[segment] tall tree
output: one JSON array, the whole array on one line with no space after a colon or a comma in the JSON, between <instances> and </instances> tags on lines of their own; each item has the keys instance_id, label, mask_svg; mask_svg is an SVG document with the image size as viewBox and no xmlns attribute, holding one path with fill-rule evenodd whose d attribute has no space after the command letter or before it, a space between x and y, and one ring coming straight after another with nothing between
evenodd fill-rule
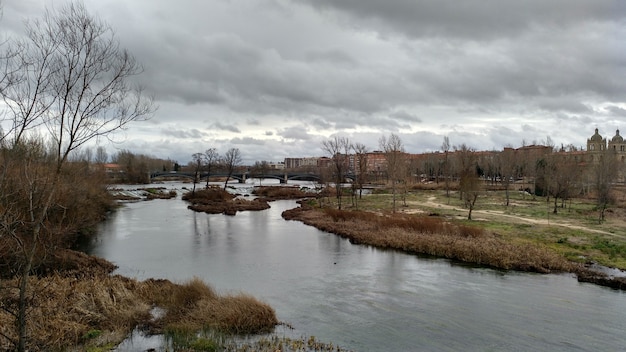
<instances>
[{"instance_id":1,"label":"tall tree","mask_svg":"<svg viewBox=\"0 0 626 352\"><path fill-rule=\"evenodd\" d=\"M602 223L605 219L605 212L609 204L613 202L612 193L613 184L617 177L618 173L617 160L615 150L611 149L605 149L599 157L597 164L593 163L591 165L592 170L591 171L597 196L597 207L599 212L598 223Z\"/></svg>"},{"instance_id":2,"label":"tall tree","mask_svg":"<svg viewBox=\"0 0 626 352\"><path fill-rule=\"evenodd\" d=\"M95 162L97 164L101 164L99 165L106 164L108 161L108 155L105 148L101 146L98 146L96 150L94 163Z\"/></svg>"},{"instance_id":3,"label":"tall tree","mask_svg":"<svg viewBox=\"0 0 626 352\"><path fill-rule=\"evenodd\" d=\"M209 186L209 182L212 169L218 164L220 160L220 156L216 149L217 148L210 148L205 151L204 155L206 172L207 172L206 187L207 189Z\"/></svg>"},{"instance_id":4,"label":"tall tree","mask_svg":"<svg viewBox=\"0 0 626 352\"><path fill-rule=\"evenodd\" d=\"M547 192L547 201L549 201L549 197L553 196L553 213L557 215L558 203L559 197L562 201L562 206L564 206L566 200L570 197L572 192L579 183L581 174L580 170L574 157L566 153L552 153L545 158L544 173L544 185Z\"/></svg>"},{"instance_id":5,"label":"tall tree","mask_svg":"<svg viewBox=\"0 0 626 352\"><path fill-rule=\"evenodd\" d=\"M482 183L478 177L477 168L477 158L475 150L463 144L455 149L458 156L460 181L459 182L459 189L461 194L461 198L468 209L468 220L472 220L472 212L474 209L478 198L482 190Z\"/></svg>"},{"instance_id":6,"label":"tall tree","mask_svg":"<svg viewBox=\"0 0 626 352\"><path fill-rule=\"evenodd\" d=\"M510 193L509 193L511 185L517 178L517 158L514 149L510 148L504 148L504 150L498 154L498 167L501 179L502 184L505 189L506 203L507 208L510 203Z\"/></svg>"},{"instance_id":7,"label":"tall tree","mask_svg":"<svg viewBox=\"0 0 626 352\"><path fill-rule=\"evenodd\" d=\"M333 173L335 184L337 205L338 209L342 209L342 185L345 179L345 176L349 168L348 152L351 150L351 143L348 138L335 136L334 138L323 142L322 149L328 153L332 159Z\"/></svg>"},{"instance_id":8,"label":"tall tree","mask_svg":"<svg viewBox=\"0 0 626 352\"><path fill-rule=\"evenodd\" d=\"M202 153L194 153L192 156L193 163L194 167L194 171L193 186L192 194L195 194L196 186L200 179L200 174L202 169L204 158L204 154Z\"/></svg>"},{"instance_id":9,"label":"tall tree","mask_svg":"<svg viewBox=\"0 0 626 352\"><path fill-rule=\"evenodd\" d=\"M359 192L359 199L363 198L362 197L362 192L364 183L367 182L368 163L367 152L368 154L368 149L364 144L360 143L356 143L353 147L355 154L357 166L355 172L356 170L356 184L358 188Z\"/></svg>"},{"instance_id":10,"label":"tall tree","mask_svg":"<svg viewBox=\"0 0 626 352\"><path fill-rule=\"evenodd\" d=\"M144 119L153 111L152 100L145 97L141 90L133 88L128 81L141 72L141 68L126 50L121 49L109 25L90 15L80 3L71 3L58 10L47 10L42 19L28 22L26 40L13 42L20 50L17 55L0 55L8 60L6 66L16 84L2 91L3 97L10 110L9 128L1 139L9 142L8 146L13 149L17 148L24 142L25 134L37 126L44 126L54 147L49 158L54 166L44 182L31 178L24 179L26 193L32 200L27 208L13 215L23 220L12 228L19 237L23 263L20 274L19 295L19 307L16 316L16 324L18 331L17 351L27 350L28 334L26 329L29 277L33 270L40 241L52 227L46 223L55 207L55 196L60 188L60 179L71 152L92 140L101 137L108 137L131 122ZM3 195L1 201L11 201Z\"/></svg>"},{"instance_id":11,"label":"tall tree","mask_svg":"<svg viewBox=\"0 0 626 352\"><path fill-rule=\"evenodd\" d=\"M393 133L388 137L382 136L379 141L379 145L385 154L385 158L387 162L387 173L392 186L393 212L396 212L397 185L401 182L405 182L406 166L406 157L403 144L399 136Z\"/></svg>"},{"instance_id":12,"label":"tall tree","mask_svg":"<svg viewBox=\"0 0 626 352\"><path fill-rule=\"evenodd\" d=\"M258 177L259 179L259 184L261 187L262 183L262 180L266 174L267 174L270 167L267 161L256 161L254 165L252 166L251 171L251 176L254 177Z\"/></svg>"},{"instance_id":13,"label":"tall tree","mask_svg":"<svg viewBox=\"0 0 626 352\"><path fill-rule=\"evenodd\" d=\"M449 203L450 191L450 171L449 152L451 147L450 142L448 136L444 136L444 139L442 144L441 149L444 153L444 157L443 170L445 181L446 195Z\"/></svg>"},{"instance_id":14,"label":"tall tree","mask_svg":"<svg viewBox=\"0 0 626 352\"><path fill-rule=\"evenodd\" d=\"M230 177L232 176L237 166L241 165L242 159L241 154L239 148L230 148L224 155L222 162L227 172L226 180L224 186L224 190L226 190Z\"/></svg>"}]
</instances>

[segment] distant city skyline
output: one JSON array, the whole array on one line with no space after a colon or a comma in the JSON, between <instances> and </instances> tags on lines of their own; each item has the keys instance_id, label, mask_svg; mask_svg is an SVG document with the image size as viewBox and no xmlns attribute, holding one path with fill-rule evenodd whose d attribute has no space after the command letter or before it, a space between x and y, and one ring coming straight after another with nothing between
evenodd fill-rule
<instances>
[{"instance_id":1,"label":"distant city skyline","mask_svg":"<svg viewBox=\"0 0 626 352\"><path fill-rule=\"evenodd\" d=\"M338 134L365 145L372 150L378 149L378 138L395 132L402 140L408 153L425 153L439 150L446 135L452 145L466 144L478 150L500 150L506 146L541 143L549 136L555 145L572 145L583 148L596 127L609 139L617 129L625 129L626 105L626 72L624 49L626 45L626 3L612 0L490 1L467 0L461 3L435 0L407 1L253 0L230 1L84 0L88 12L111 25L120 43L144 65L144 72L137 80L160 106L150 121L133 124L112 143L101 139L110 156L122 149L186 163L194 153L213 147L222 153L231 148L239 148L245 163L251 164L258 160L279 161L286 157L323 156L322 142ZM68 2L60 0L0 0L4 12L0 24L2 39L24 35L24 21L42 17L46 6L59 8Z\"/></svg>"}]
</instances>

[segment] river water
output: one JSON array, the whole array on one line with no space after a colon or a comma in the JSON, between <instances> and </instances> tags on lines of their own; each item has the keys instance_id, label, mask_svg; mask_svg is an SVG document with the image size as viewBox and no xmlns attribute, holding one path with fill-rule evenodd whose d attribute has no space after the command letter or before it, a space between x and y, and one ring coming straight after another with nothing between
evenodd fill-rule
<instances>
[{"instance_id":1,"label":"river water","mask_svg":"<svg viewBox=\"0 0 626 352\"><path fill-rule=\"evenodd\" d=\"M626 347L626 296L624 292L579 282L571 274L547 275L501 271L464 265L441 259L425 258L358 245L295 221L286 221L281 218L281 211L297 206L293 201L271 202L271 209L259 212L240 212L235 216L211 215L187 210L187 204L179 199L127 203L103 224L88 251L111 261L120 266L116 273L141 279L154 277L183 282L196 276L204 280L221 293L240 292L248 293L270 304L275 309L279 319L292 325L294 330L279 328L276 333L293 337L314 336L319 340L357 351L624 351Z\"/></svg>"}]
</instances>

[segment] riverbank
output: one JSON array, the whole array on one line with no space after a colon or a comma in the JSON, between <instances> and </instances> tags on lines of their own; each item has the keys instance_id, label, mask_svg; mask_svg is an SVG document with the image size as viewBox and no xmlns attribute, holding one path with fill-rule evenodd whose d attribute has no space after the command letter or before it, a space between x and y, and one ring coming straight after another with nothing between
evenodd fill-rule
<instances>
[{"instance_id":1,"label":"riverbank","mask_svg":"<svg viewBox=\"0 0 626 352\"><path fill-rule=\"evenodd\" d=\"M549 248L534 243L512 242L480 227L452 222L437 216L413 214L377 214L372 212L339 210L327 208L323 209L312 206L305 201L300 207L283 212L283 217L287 220L296 220L317 228L349 239L352 243L370 245L380 248L400 250L408 253L430 255L498 269L544 273L567 272L576 274L579 280L619 289L626 289L626 277L612 277L596 270L592 270L579 263L572 262Z\"/></svg>"},{"instance_id":2,"label":"riverbank","mask_svg":"<svg viewBox=\"0 0 626 352\"><path fill-rule=\"evenodd\" d=\"M209 286L197 278L180 285L167 280L153 279L141 281L110 273L116 267L105 260L63 249L67 270L61 270L62 264L58 265L54 271L44 276L31 276L28 295L34 299L31 303L28 317L29 345L31 351L70 350L82 350L103 351L112 349L135 329L139 328L151 334L175 331L179 334L194 333L207 329L224 333L249 334L265 333L273 330L278 323L274 310L268 305L246 294L228 295L219 295ZM0 320L1 350L10 350L16 338L12 313L17 305L18 279L1 281L3 310L0 310Z\"/></svg>"},{"instance_id":3,"label":"riverbank","mask_svg":"<svg viewBox=\"0 0 626 352\"><path fill-rule=\"evenodd\" d=\"M109 351L137 329L149 334L167 333L174 338L181 336L194 343L198 331L211 331L221 334L254 334L271 332L279 323L273 308L251 296L242 293L222 295L218 294L208 285L198 279L180 283L157 279L140 280L111 274L117 267L107 260L69 249L77 239L88 239L96 233L92 230L63 236L49 246L41 247L36 266L32 276L28 277L26 330L28 334L28 346L30 351L66 350L71 351ZM3 271L0 277L0 350L14 350L18 340L18 332L15 321L20 302L20 277L12 274L19 265L19 258L11 254L16 252L3 242L0 249L5 249L0 256L0 267ZM101 203L111 204L108 199L143 200L176 198L176 191L163 188L141 188L131 192L117 189L102 193L98 202L86 204L84 208L92 209ZM111 205L107 207L98 207L100 217L92 216L102 221L105 212L115 208ZM88 223L90 229L96 226L95 220Z\"/></svg>"}]
</instances>

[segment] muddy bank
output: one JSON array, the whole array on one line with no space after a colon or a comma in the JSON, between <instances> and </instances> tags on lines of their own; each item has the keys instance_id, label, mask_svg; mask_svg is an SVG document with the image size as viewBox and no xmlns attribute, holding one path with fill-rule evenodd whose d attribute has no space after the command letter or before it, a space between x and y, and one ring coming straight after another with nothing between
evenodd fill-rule
<instances>
[{"instance_id":1,"label":"muddy bank","mask_svg":"<svg viewBox=\"0 0 626 352\"><path fill-rule=\"evenodd\" d=\"M575 270L576 275L579 282L586 282L608 287L615 289L622 290L626 290L626 277L620 276L616 276L610 275L596 268L586 267L580 267Z\"/></svg>"}]
</instances>

